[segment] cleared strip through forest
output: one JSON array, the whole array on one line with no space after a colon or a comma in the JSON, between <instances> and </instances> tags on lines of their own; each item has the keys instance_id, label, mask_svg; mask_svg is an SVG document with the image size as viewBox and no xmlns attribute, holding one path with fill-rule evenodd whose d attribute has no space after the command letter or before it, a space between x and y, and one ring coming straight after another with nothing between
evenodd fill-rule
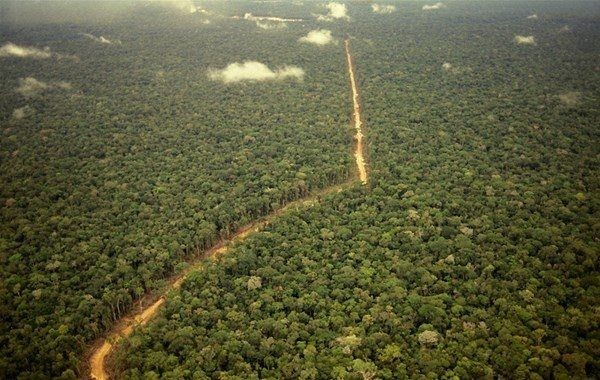
<instances>
[{"instance_id":1,"label":"cleared strip through forest","mask_svg":"<svg viewBox=\"0 0 600 380\"><path fill-rule=\"evenodd\" d=\"M359 178L363 184L367 184L368 180L363 149L363 140L362 125L358 89L355 78L353 63L349 47L349 38L344 41L349 74L351 84L353 104L353 118L356 131L355 137L356 141L355 152L355 157L359 175Z\"/></svg>"},{"instance_id":2,"label":"cleared strip through forest","mask_svg":"<svg viewBox=\"0 0 600 380\"><path fill-rule=\"evenodd\" d=\"M119 341L132 333L135 326L143 325L153 318L166 300L166 294L157 298L150 294L143 297L137 302L140 306L140 311L134 311L118 320L107 336L95 342L88 355L89 375L91 379L106 380L110 378L106 363L106 359ZM291 208L313 204L321 197L340 190L352 184L353 179L343 184L328 187L310 196L292 202L259 220L244 227L227 239L222 241L207 251L199 258L193 259L189 268L171 279L169 290L177 290L188 275L201 266L204 257L215 258L226 251L231 244L242 240L249 234L262 228L277 216ZM363 138L358 91L355 79L353 63L349 47L349 38L344 42L353 99L353 117L356 134L355 156L359 178L362 184L367 184L368 179L363 152Z\"/></svg>"}]
</instances>

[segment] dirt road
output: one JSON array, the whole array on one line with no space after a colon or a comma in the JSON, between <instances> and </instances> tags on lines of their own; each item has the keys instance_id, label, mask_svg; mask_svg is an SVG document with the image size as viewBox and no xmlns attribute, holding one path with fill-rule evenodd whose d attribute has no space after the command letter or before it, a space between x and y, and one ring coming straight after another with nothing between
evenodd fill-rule
<instances>
[{"instance_id":1,"label":"dirt road","mask_svg":"<svg viewBox=\"0 0 600 380\"><path fill-rule=\"evenodd\" d=\"M364 156L363 145L362 120L361 122L360 106L358 90L355 78L354 68L349 46L349 38L344 41L350 81L352 90L353 108L353 118L356 132L355 137L356 140L355 153L354 153L359 174L359 178L363 184L367 184L368 179Z\"/></svg>"},{"instance_id":2,"label":"dirt road","mask_svg":"<svg viewBox=\"0 0 600 380\"><path fill-rule=\"evenodd\" d=\"M115 323L114 327L107 337L97 341L89 357L90 379L108 380L109 376L105 364L107 357L119 340L130 335L135 327L146 324L158 311L165 301L165 296L163 295L140 310L122 318ZM223 241L207 251L205 256L215 257L225 252L232 243L240 241L252 232L262 228L278 215L293 207L309 206L321 197L340 190L351 185L353 181L326 188L308 197L292 202L262 219L241 229L228 239ZM356 136L355 157L360 181L367 185L368 179L363 153L363 140L358 91L355 79L354 70L349 48L349 40L345 40L345 49L353 97L353 117L356 130ZM182 283L188 275L202 265L202 259L192 263L188 269L170 281L170 290L179 289Z\"/></svg>"}]
</instances>

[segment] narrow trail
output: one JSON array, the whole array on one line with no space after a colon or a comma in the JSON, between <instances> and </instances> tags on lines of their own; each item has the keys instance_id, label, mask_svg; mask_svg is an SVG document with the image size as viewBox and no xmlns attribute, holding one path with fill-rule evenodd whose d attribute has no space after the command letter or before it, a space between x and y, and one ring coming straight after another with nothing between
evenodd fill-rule
<instances>
[{"instance_id":1,"label":"narrow trail","mask_svg":"<svg viewBox=\"0 0 600 380\"><path fill-rule=\"evenodd\" d=\"M94 343L87 358L89 369L89 378L99 380L108 380L110 377L106 367L106 359L120 340L130 335L136 326L144 325L154 317L166 299L166 294L156 298L151 295L146 295L139 300L140 310L131 312L130 314L120 318L108 334ZM203 257L215 258L226 252L231 245L242 240L251 233L259 230L270 223L274 218L292 208L312 205L321 197L342 190L354 183L353 179L342 184L328 187L309 196L290 203L257 221L242 228L229 238L222 241L205 252ZM349 47L349 41L347 38L344 43L353 98L353 118L356 131L355 137L356 141L355 155L359 178L363 185L368 183L368 179L363 152L363 139L358 90L355 80L354 69ZM181 273L171 278L169 282L169 291L179 289L184 280L194 271L201 267L203 262L203 258L196 258L191 262L189 267ZM146 306L140 306L146 303Z\"/></svg>"},{"instance_id":2,"label":"narrow trail","mask_svg":"<svg viewBox=\"0 0 600 380\"><path fill-rule=\"evenodd\" d=\"M349 46L349 38L344 41L350 81L352 90L353 106L353 118L356 131L355 138L356 140L355 153L354 153L359 174L359 178L363 184L367 184L368 180L364 156L363 145L362 121L361 120L359 96L354 71L354 67Z\"/></svg>"}]
</instances>

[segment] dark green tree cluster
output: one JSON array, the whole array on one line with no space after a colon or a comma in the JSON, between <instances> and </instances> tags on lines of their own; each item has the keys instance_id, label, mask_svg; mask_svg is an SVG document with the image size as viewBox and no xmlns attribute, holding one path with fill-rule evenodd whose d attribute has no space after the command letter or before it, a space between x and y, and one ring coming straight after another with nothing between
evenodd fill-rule
<instances>
[{"instance_id":1,"label":"dark green tree cluster","mask_svg":"<svg viewBox=\"0 0 600 380\"><path fill-rule=\"evenodd\" d=\"M288 37L259 29L252 22L216 19L212 25L204 25L200 16L146 11L109 25L1 25L0 46L9 41L24 46L49 47L58 54L48 59L1 57L0 114L0 378L54 377L75 372L90 341L107 330L143 294L161 287L165 277L176 271L177 265L250 222L313 190L344 181L353 174L352 159L348 152L352 143L347 106L347 80L341 45L316 53L307 46L290 46ZM246 60L258 60L273 69L286 65L302 66L306 73L303 81L222 84L208 79L207 70ZM72 89L50 89L26 98L15 92L21 78L29 77L48 83L70 82ZM123 44L100 44L79 33L106 36ZM13 116L14 109L26 107L23 115ZM301 35L302 29L289 31Z\"/></svg>"},{"instance_id":2,"label":"dark green tree cluster","mask_svg":"<svg viewBox=\"0 0 600 380\"><path fill-rule=\"evenodd\" d=\"M598 12L591 3L453 2L439 11L426 13L414 4L399 5L396 15L372 15L367 5L349 6L354 22L345 26L351 35L363 105L371 175L370 189L355 188L329 197L314 207L284 215L215 262L209 262L168 299L166 307L152 323L137 330L116 355L116 370L120 378L221 378L387 379L412 378L592 378L600 373L598 208L600 89ZM535 36L536 45L517 45L514 35ZM526 18L536 12L538 19Z\"/></svg>"}]
</instances>

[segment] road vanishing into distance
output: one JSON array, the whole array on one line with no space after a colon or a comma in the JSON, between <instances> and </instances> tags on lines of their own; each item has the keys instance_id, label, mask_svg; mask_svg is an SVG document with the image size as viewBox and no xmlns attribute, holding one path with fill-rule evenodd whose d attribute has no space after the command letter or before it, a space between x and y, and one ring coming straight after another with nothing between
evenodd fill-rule
<instances>
[{"instance_id":1,"label":"road vanishing into distance","mask_svg":"<svg viewBox=\"0 0 600 380\"><path fill-rule=\"evenodd\" d=\"M363 142L362 123L360 112L360 104L357 84L355 78L354 68L349 46L349 39L346 39L344 42L349 74L351 84L353 104L353 119L356 132L355 137L356 141L355 152L356 165L358 170L359 178L363 184L367 184L368 180L364 156Z\"/></svg>"},{"instance_id":2,"label":"road vanishing into distance","mask_svg":"<svg viewBox=\"0 0 600 380\"><path fill-rule=\"evenodd\" d=\"M166 300L166 294L158 297L148 294L135 303L139 304L139 309L117 320L110 332L104 337L94 343L88 355L89 378L99 380L106 380L110 378L106 363L106 359L120 340L130 335L133 331L134 327L145 324L154 317ZM192 261L188 269L172 278L169 284L168 291L179 289L183 281L194 271L202 266L203 258L208 257L213 259L226 252L231 243L242 241L248 234L259 230L268 224L277 216L290 209L313 204L321 197L340 190L353 184L354 178L346 183L325 188L308 197L289 203L280 209L244 227L233 235L219 243ZM355 147L354 154L356 161L358 177L363 185L368 184L368 176L364 156L362 125L358 88L356 83L354 67L350 49L350 42L347 38L344 43L352 94L353 108L353 122L355 130Z\"/></svg>"}]
</instances>

